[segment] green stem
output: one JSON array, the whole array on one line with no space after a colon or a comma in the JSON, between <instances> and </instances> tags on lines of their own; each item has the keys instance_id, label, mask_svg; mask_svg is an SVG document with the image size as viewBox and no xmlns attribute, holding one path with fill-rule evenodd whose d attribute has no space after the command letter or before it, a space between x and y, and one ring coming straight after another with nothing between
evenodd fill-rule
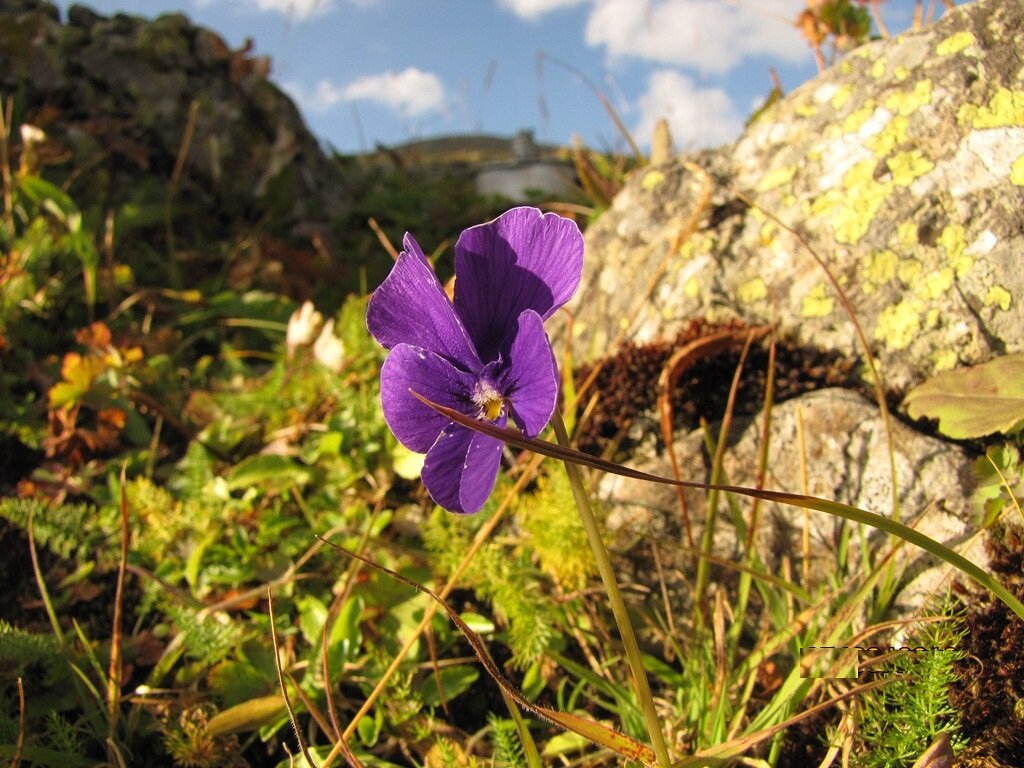
<instances>
[{"instance_id":1,"label":"green stem","mask_svg":"<svg viewBox=\"0 0 1024 768\"><path fill-rule=\"evenodd\" d=\"M576 465L566 460L564 464L580 516L602 580L618 629L630 670L634 689L644 718L659 768L669 768L671 762L633 628L616 581L610 557L602 538L599 526L591 508L590 501ZM552 422L558 442L568 448L571 444L560 412L556 407Z\"/></svg>"}]
</instances>

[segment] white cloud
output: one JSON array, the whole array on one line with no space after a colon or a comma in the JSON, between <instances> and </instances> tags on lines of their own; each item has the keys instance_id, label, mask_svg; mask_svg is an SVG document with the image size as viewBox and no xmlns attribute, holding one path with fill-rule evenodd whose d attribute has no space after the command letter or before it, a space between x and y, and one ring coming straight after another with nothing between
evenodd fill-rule
<instances>
[{"instance_id":1,"label":"white cloud","mask_svg":"<svg viewBox=\"0 0 1024 768\"><path fill-rule=\"evenodd\" d=\"M534 20L552 11L579 5L587 0L499 0L499 5L520 17L529 20Z\"/></svg>"},{"instance_id":2,"label":"white cloud","mask_svg":"<svg viewBox=\"0 0 1024 768\"><path fill-rule=\"evenodd\" d=\"M286 83L285 87L303 107L311 111L322 113L328 111L340 103L360 100L371 101L393 109L404 117L416 117L427 113L445 111L448 100L443 84L435 74L410 67L399 72L391 71L359 78L343 86L322 78L310 92L298 83Z\"/></svg>"},{"instance_id":3,"label":"white cloud","mask_svg":"<svg viewBox=\"0 0 1024 768\"><path fill-rule=\"evenodd\" d=\"M734 140L742 130L743 122L728 95L719 88L701 88L690 78L674 70L657 70L650 76L646 92L639 99L640 119L634 131L637 140L643 143L649 142L656 122L661 117L668 121L674 144L678 149L720 145Z\"/></svg>"},{"instance_id":4,"label":"white cloud","mask_svg":"<svg viewBox=\"0 0 1024 768\"><path fill-rule=\"evenodd\" d=\"M748 56L765 54L785 60L800 60L808 57L808 49L792 22L806 4L806 0L762 0L760 4L747 0L597 0L588 21L585 38L591 46L605 46L612 57L635 57L674 65L698 67L704 73L724 73L741 63Z\"/></svg>"}]
</instances>

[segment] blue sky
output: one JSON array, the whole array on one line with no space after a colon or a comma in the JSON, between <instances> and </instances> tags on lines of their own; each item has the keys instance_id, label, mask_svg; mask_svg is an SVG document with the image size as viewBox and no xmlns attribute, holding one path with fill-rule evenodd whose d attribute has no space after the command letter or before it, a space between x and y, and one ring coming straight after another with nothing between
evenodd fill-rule
<instances>
[{"instance_id":1,"label":"blue sky","mask_svg":"<svg viewBox=\"0 0 1024 768\"><path fill-rule=\"evenodd\" d=\"M647 145L655 118L668 117L678 149L712 146L736 138L746 117L771 88L769 69L774 67L788 91L815 74L813 56L791 23L807 0L93 0L85 2L101 13L126 12L150 16L177 11L218 32L235 48L252 37L256 54L272 57L272 79L294 97L315 135L341 152L357 152L414 139L469 132L510 135L520 128L533 129L539 141L566 145L575 134L601 150L620 147L623 142L590 86L560 61L583 74L605 93L640 143ZM890 27L903 29L913 0L892 0L885 8Z\"/></svg>"}]
</instances>

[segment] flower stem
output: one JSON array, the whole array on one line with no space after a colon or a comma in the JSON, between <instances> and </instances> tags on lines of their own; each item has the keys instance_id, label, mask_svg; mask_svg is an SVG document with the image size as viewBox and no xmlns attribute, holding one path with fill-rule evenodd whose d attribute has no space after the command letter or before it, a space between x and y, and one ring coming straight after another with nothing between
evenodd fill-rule
<instances>
[{"instance_id":1,"label":"flower stem","mask_svg":"<svg viewBox=\"0 0 1024 768\"><path fill-rule=\"evenodd\" d=\"M659 768L669 768L671 763L634 631L616 581L610 557L602 538L599 526L591 508L589 497L575 464L565 460L564 464L580 516L602 580L618 629L631 674L633 685L647 728ZM570 441L560 411L556 407L552 422L558 442L568 448Z\"/></svg>"}]
</instances>

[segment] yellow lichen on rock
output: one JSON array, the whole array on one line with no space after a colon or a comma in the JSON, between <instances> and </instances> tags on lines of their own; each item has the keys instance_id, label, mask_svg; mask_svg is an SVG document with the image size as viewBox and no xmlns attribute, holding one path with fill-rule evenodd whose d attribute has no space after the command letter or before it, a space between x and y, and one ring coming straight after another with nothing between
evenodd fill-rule
<instances>
[{"instance_id":1,"label":"yellow lichen on rock","mask_svg":"<svg viewBox=\"0 0 1024 768\"><path fill-rule=\"evenodd\" d=\"M854 94L854 88L852 84L845 84L837 88L830 101L831 106L837 110L842 109Z\"/></svg>"},{"instance_id":2,"label":"yellow lichen on rock","mask_svg":"<svg viewBox=\"0 0 1024 768\"><path fill-rule=\"evenodd\" d=\"M953 285L954 279L954 270L950 267L944 267L926 275L923 280L917 282L915 289L916 294L924 299L933 300L937 300L947 293Z\"/></svg>"},{"instance_id":3,"label":"yellow lichen on rock","mask_svg":"<svg viewBox=\"0 0 1024 768\"><path fill-rule=\"evenodd\" d=\"M909 122L907 117L898 114L890 120L877 134L867 139L865 144L879 156L887 156L906 141Z\"/></svg>"},{"instance_id":4,"label":"yellow lichen on rock","mask_svg":"<svg viewBox=\"0 0 1024 768\"><path fill-rule=\"evenodd\" d=\"M967 245L965 238L965 231L963 226L959 224L950 224L944 228L938 239L938 243L946 252L948 262L954 268L957 278L963 278L974 265L974 259L965 253Z\"/></svg>"},{"instance_id":5,"label":"yellow lichen on rock","mask_svg":"<svg viewBox=\"0 0 1024 768\"><path fill-rule=\"evenodd\" d=\"M982 106L971 104L965 104L960 107L957 113L957 120L961 126L968 126L979 129L1012 126L1024 126L1024 90L1010 90L1004 87L999 87L986 106Z\"/></svg>"},{"instance_id":6,"label":"yellow lichen on rock","mask_svg":"<svg viewBox=\"0 0 1024 768\"><path fill-rule=\"evenodd\" d=\"M995 285L990 287L984 301L986 307L997 307L1003 311L1008 311L1012 302L1012 297L1009 291L1001 286Z\"/></svg>"},{"instance_id":7,"label":"yellow lichen on rock","mask_svg":"<svg viewBox=\"0 0 1024 768\"><path fill-rule=\"evenodd\" d=\"M646 173L641 181L641 188L645 191L651 191L665 180L665 176L663 172L656 170L651 170Z\"/></svg>"},{"instance_id":8,"label":"yellow lichen on rock","mask_svg":"<svg viewBox=\"0 0 1024 768\"><path fill-rule=\"evenodd\" d=\"M806 318L818 318L825 317L833 312L835 305L835 298L831 295L828 284L818 282L804 297L802 302L801 315Z\"/></svg>"},{"instance_id":9,"label":"yellow lichen on rock","mask_svg":"<svg viewBox=\"0 0 1024 768\"><path fill-rule=\"evenodd\" d=\"M896 276L900 258L891 250L884 250L873 253L869 256L864 268L863 276L864 282L863 291L868 294L872 293L879 287L893 280Z\"/></svg>"},{"instance_id":10,"label":"yellow lichen on rock","mask_svg":"<svg viewBox=\"0 0 1024 768\"><path fill-rule=\"evenodd\" d=\"M896 350L905 349L915 338L921 330L921 308L919 300L908 298L888 307L884 308L880 314L874 333L874 338L884 343L889 349Z\"/></svg>"},{"instance_id":11,"label":"yellow lichen on rock","mask_svg":"<svg viewBox=\"0 0 1024 768\"><path fill-rule=\"evenodd\" d=\"M1024 186L1024 155L1020 155L1013 163L1011 167L1010 180L1013 184L1020 186Z\"/></svg>"},{"instance_id":12,"label":"yellow lichen on rock","mask_svg":"<svg viewBox=\"0 0 1024 768\"><path fill-rule=\"evenodd\" d=\"M796 166L783 166L770 171L762 178L757 187L758 191L768 191L788 184L793 178L798 170Z\"/></svg>"},{"instance_id":13,"label":"yellow lichen on rock","mask_svg":"<svg viewBox=\"0 0 1024 768\"><path fill-rule=\"evenodd\" d=\"M907 152L902 152L888 159L886 163L892 175L892 182L899 186L908 186L917 178L932 170L935 166L933 162L924 156L921 150L917 149Z\"/></svg>"},{"instance_id":14,"label":"yellow lichen on rock","mask_svg":"<svg viewBox=\"0 0 1024 768\"><path fill-rule=\"evenodd\" d=\"M846 133L855 133L864 125L873 114L876 108L875 102L869 100L863 106L847 115L843 123L843 131Z\"/></svg>"},{"instance_id":15,"label":"yellow lichen on rock","mask_svg":"<svg viewBox=\"0 0 1024 768\"><path fill-rule=\"evenodd\" d=\"M738 301L742 304L752 304L767 297L767 286L762 278L758 277L746 282L737 287L736 295Z\"/></svg>"},{"instance_id":16,"label":"yellow lichen on rock","mask_svg":"<svg viewBox=\"0 0 1024 768\"><path fill-rule=\"evenodd\" d=\"M924 106L929 105L932 100L932 81L926 78L918 82L911 91L900 91L889 94L884 103L885 107L892 112L904 116L909 116Z\"/></svg>"},{"instance_id":17,"label":"yellow lichen on rock","mask_svg":"<svg viewBox=\"0 0 1024 768\"><path fill-rule=\"evenodd\" d=\"M936 54L943 56L955 54L960 52L976 42L975 36L969 31L964 30L953 34L940 42L936 48Z\"/></svg>"}]
</instances>

